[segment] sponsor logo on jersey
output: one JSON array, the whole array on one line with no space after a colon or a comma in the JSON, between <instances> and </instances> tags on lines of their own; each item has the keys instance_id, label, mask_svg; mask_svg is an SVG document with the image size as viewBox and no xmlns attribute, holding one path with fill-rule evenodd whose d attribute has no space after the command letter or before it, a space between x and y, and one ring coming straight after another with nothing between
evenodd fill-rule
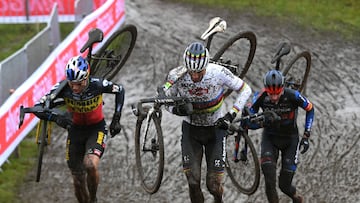
<instances>
[{"instance_id":1,"label":"sponsor logo on jersey","mask_svg":"<svg viewBox=\"0 0 360 203\"><path fill-rule=\"evenodd\" d=\"M85 113L93 111L97 108L102 104L102 95L99 95L95 97L90 99L84 100L80 100L80 101L69 98L66 98L64 99L67 106L72 112L81 113Z\"/></svg>"}]
</instances>

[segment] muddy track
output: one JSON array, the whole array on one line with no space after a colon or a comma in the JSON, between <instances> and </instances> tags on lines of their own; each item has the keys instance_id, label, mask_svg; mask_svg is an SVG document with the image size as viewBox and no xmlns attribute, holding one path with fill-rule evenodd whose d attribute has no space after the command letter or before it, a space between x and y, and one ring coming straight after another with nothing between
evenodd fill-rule
<instances>
[{"instance_id":1,"label":"muddy track","mask_svg":"<svg viewBox=\"0 0 360 203\"><path fill-rule=\"evenodd\" d=\"M228 30L215 42L214 47L219 46L227 38L240 31L252 30L257 36L258 44L254 61L245 80L257 91L261 86L261 76L270 68L270 61L277 44L282 41L292 42L294 46L292 53L307 50L311 51L313 62L306 94L316 107L316 119L314 123L309 152L301 156L301 161L294 179L300 193L305 194L307 202L360 202L360 178L359 162L360 152L359 120L360 106L359 43L344 42L337 36L320 34L314 30L305 30L293 24L275 21L270 18L259 18L250 13L232 13L225 10L214 10L156 0L134 1L126 1L127 23L135 24L138 29L138 39L134 51L126 65L115 80L122 83L126 89L126 102L122 119L123 129L120 135L108 141L107 150L100 166L101 175L98 196L100 202L189 202L187 184L181 168L180 147L180 123L178 118L165 113L162 121L165 138L166 154L164 178L159 192L151 196L145 193L140 185L135 168L134 141L133 137L136 117L132 115L130 105L147 96L153 96L156 88L163 81L168 70L178 65L183 51L187 44L194 40L207 28L208 21L215 16L222 16L228 22ZM64 158L65 132L58 129L53 137L53 141L45 156L41 183L35 183L35 170L30 172L26 182L22 187L19 196L22 202L76 202L70 175ZM238 193L227 177L224 197L226 202L266 202L262 178L258 190L252 197ZM258 145L261 131L253 131L252 138ZM106 105L107 120L111 117L114 105ZM212 202L203 180L203 189L207 202ZM280 192L281 203L291 201ZM105 96L105 103L111 104L113 98ZM300 114L299 124L303 125L303 114Z\"/></svg>"}]
</instances>

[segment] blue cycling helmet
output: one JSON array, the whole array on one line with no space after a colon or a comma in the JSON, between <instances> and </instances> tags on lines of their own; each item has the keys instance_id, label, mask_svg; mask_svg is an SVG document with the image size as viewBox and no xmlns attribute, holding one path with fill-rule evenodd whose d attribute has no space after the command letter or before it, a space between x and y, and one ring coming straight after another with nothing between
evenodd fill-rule
<instances>
[{"instance_id":1,"label":"blue cycling helmet","mask_svg":"<svg viewBox=\"0 0 360 203\"><path fill-rule=\"evenodd\" d=\"M208 50L202 43L198 42L194 42L189 45L186 49L183 56L184 58L184 64L185 66L189 71L200 72L205 69L208 64L209 60L209 54Z\"/></svg>"},{"instance_id":2,"label":"blue cycling helmet","mask_svg":"<svg viewBox=\"0 0 360 203\"><path fill-rule=\"evenodd\" d=\"M267 72L264 78L264 85L266 92L268 92L270 94L280 94L284 88L284 77L282 73L280 71L276 70L269 70L271 71Z\"/></svg>"},{"instance_id":3,"label":"blue cycling helmet","mask_svg":"<svg viewBox=\"0 0 360 203\"><path fill-rule=\"evenodd\" d=\"M65 71L67 80L73 82L80 82L88 78L88 77L90 73L90 68L89 64L86 59L85 59L81 56L74 56L76 57L72 57L68 62L66 66L66 70Z\"/></svg>"}]
</instances>

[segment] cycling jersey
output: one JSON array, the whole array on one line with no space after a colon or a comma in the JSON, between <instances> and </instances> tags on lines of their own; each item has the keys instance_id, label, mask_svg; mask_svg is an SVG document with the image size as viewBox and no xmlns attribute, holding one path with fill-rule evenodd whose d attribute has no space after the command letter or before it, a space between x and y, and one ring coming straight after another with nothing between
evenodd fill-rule
<instances>
[{"instance_id":1,"label":"cycling jersey","mask_svg":"<svg viewBox=\"0 0 360 203\"><path fill-rule=\"evenodd\" d=\"M87 87L79 94L75 94L67 84L60 92L55 99L59 98L63 99L69 112L73 113L72 114L73 122L74 125L93 125L98 123L104 119L102 107L103 107L103 102L102 93L107 93L116 94L115 103L115 111L120 113L122 108L124 99L124 90L122 86L111 82L105 79L96 78L90 77L88 81ZM50 94L58 88L60 83L57 83L54 87L50 92Z\"/></svg>"},{"instance_id":2,"label":"cycling jersey","mask_svg":"<svg viewBox=\"0 0 360 203\"><path fill-rule=\"evenodd\" d=\"M289 132L290 133L296 131L297 133L297 122L296 122L298 111L298 106L306 111L305 126L305 130L310 131L312 126L314 115L314 108L312 103L305 97L295 90L287 88L285 88L283 93L277 103L271 102L269 97L265 91L260 92L255 94L250 111L254 113L258 112L260 107L264 111L270 110L278 114L282 118L278 125L265 126L264 130L268 132L279 133L281 134ZM258 127L252 127L253 129Z\"/></svg>"},{"instance_id":3,"label":"cycling jersey","mask_svg":"<svg viewBox=\"0 0 360 203\"><path fill-rule=\"evenodd\" d=\"M251 93L251 88L242 80L234 75L226 68L217 64L209 63L206 69L206 72L200 82L193 82L190 75L189 75L184 67L179 67L170 71L167 77L167 81L164 87L166 97L167 96L183 96L189 98L192 103L194 111L191 115L184 117L184 120L193 125L200 126L213 126L216 121L223 116L221 109L224 99L224 94L227 89L235 90L239 93L231 111L238 112L236 111L241 111ZM168 107L169 111L172 112L172 107Z\"/></svg>"}]
</instances>

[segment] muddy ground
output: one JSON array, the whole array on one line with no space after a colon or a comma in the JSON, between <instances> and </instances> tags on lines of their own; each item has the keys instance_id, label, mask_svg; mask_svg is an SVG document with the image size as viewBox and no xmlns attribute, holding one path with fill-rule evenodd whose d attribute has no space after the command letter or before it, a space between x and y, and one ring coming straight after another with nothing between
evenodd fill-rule
<instances>
[{"instance_id":1,"label":"muddy ground","mask_svg":"<svg viewBox=\"0 0 360 203\"><path fill-rule=\"evenodd\" d=\"M134 141L133 137L136 117L132 115L130 105L147 96L154 96L155 89L163 81L168 70L178 65L185 46L196 39L207 28L208 22L213 16L220 16L228 22L228 29L213 46L219 45L226 38L240 31L250 30L256 33L258 44L255 59L245 80L257 91L261 86L261 76L271 67L270 60L277 44L283 40L294 44L294 52L309 49L312 53L312 68L306 94L316 107L316 119L314 123L309 152L303 155L294 180L299 192L306 196L306 202L336 203L351 202L360 202L360 172L359 165L360 149L359 134L360 124L358 117L360 110L359 56L360 50L359 41L355 42L344 41L335 34L325 34L286 22L280 22L274 19L257 17L251 13L231 12L227 10L203 8L157 0L134 0L126 2L127 18L126 23L136 24L138 31L138 40L129 61L114 80L123 84L126 89L126 105L123 112L122 123L125 127L120 135L108 141L107 151L100 166L101 178L98 193L99 202L189 202L187 183L182 172L180 152L180 119L165 112L162 124L164 129L166 152L165 171L162 185L158 193L150 196L141 188L135 168ZM21 202L77 202L73 193L72 181L64 157L66 136L64 130L58 129L53 137L53 142L45 157L41 182L35 183L35 170L31 171L26 181L21 188L19 196ZM262 177L258 191L250 196L238 193L227 177L225 185L225 202L266 202ZM207 203L212 200L203 181L203 189ZM108 120L113 112L112 105L107 105L106 111ZM252 138L256 144L260 141L259 132L254 132ZM281 202L291 202L287 197L280 193ZM105 96L106 103L111 103L113 98ZM300 116L299 120L300 126L304 119Z\"/></svg>"}]
</instances>

